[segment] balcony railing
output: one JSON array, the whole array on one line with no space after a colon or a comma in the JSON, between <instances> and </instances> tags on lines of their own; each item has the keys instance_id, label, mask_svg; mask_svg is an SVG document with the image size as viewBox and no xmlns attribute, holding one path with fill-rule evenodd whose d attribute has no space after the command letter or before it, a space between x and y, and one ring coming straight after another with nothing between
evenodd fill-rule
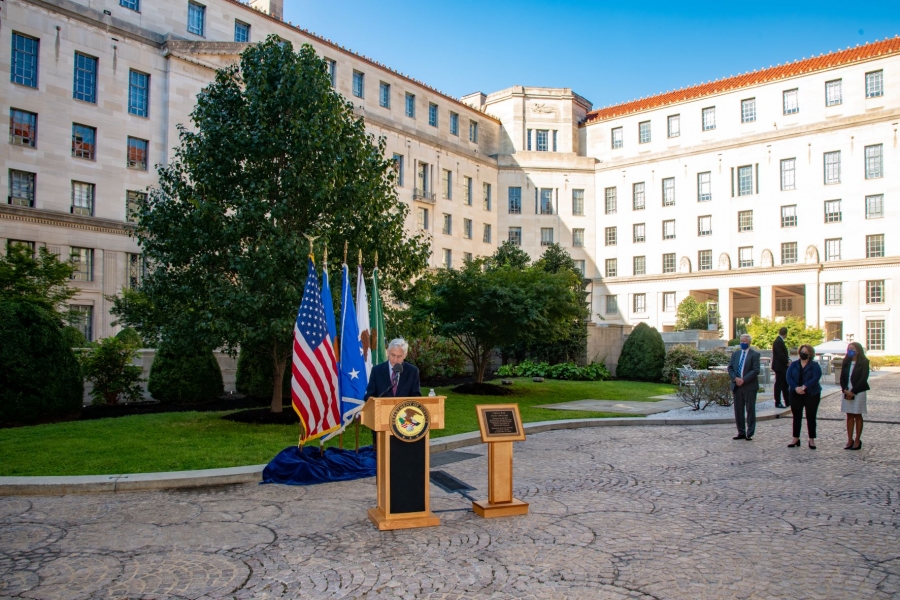
<instances>
[{"instance_id":1,"label":"balcony railing","mask_svg":"<svg viewBox=\"0 0 900 600\"><path fill-rule=\"evenodd\" d=\"M414 188L413 197L414 200L435 204L436 202L436 195L433 193L428 193L427 191L421 190L418 188Z\"/></svg>"}]
</instances>

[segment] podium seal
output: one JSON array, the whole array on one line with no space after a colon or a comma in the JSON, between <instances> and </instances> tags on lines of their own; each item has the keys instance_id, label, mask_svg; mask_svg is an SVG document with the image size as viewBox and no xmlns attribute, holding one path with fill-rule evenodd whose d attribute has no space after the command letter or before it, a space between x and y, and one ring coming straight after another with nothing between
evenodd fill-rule
<instances>
[{"instance_id":1,"label":"podium seal","mask_svg":"<svg viewBox=\"0 0 900 600\"><path fill-rule=\"evenodd\" d=\"M420 402L413 400L407 400L396 405L393 409L390 416L390 425L391 431L395 437L404 442L415 442L423 438L429 429L429 415L427 410Z\"/></svg>"}]
</instances>

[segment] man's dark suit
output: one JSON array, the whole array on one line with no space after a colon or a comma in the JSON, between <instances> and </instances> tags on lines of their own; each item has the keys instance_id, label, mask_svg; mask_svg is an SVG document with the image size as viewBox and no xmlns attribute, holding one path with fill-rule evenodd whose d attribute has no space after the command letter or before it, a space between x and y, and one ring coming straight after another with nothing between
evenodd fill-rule
<instances>
[{"instance_id":1,"label":"man's dark suit","mask_svg":"<svg viewBox=\"0 0 900 600\"><path fill-rule=\"evenodd\" d=\"M775 374L774 393L774 397L776 405L782 404L782 397L784 406L790 406L789 391L786 379L786 371L791 362L787 348L784 339L779 335L774 339L773 346L772 370Z\"/></svg>"},{"instance_id":2,"label":"man's dark suit","mask_svg":"<svg viewBox=\"0 0 900 600\"><path fill-rule=\"evenodd\" d=\"M400 375L396 395L391 389L391 377L392 373L389 360L374 367L371 371L365 397L365 401L372 397L417 397L421 396L419 373L418 369L410 363L404 361L403 370Z\"/></svg>"},{"instance_id":3,"label":"man's dark suit","mask_svg":"<svg viewBox=\"0 0 900 600\"><path fill-rule=\"evenodd\" d=\"M756 397L759 387L758 378L760 367L760 354L751 348L746 351L746 357L744 361L742 372L739 368L741 356L745 352L740 348L732 354L728 369L729 376L731 380L731 387L734 397L734 413L739 435L750 438L755 434L756 414ZM740 387L735 383L735 378L742 378L744 382Z\"/></svg>"}]
</instances>

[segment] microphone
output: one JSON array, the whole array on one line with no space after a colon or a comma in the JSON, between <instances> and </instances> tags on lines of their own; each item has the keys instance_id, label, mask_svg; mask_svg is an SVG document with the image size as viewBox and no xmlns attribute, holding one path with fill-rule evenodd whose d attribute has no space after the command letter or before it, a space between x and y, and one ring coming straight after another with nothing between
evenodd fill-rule
<instances>
[{"instance_id":1,"label":"microphone","mask_svg":"<svg viewBox=\"0 0 900 600\"><path fill-rule=\"evenodd\" d=\"M393 365L392 370L393 368L393 372L399 375L403 372L403 363L401 362Z\"/></svg>"},{"instance_id":2,"label":"microphone","mask_svg":"<svg viewBox=\"0 0 900 600\"><path fill-rule=\"evenodd\" d=\"M392 371L399 377L403 370L403 363L397 363L392 366ZM393 389L393 385L391 384L381 393L376 397L380 398L384 396Z\"/></svg>"}]
</instances>

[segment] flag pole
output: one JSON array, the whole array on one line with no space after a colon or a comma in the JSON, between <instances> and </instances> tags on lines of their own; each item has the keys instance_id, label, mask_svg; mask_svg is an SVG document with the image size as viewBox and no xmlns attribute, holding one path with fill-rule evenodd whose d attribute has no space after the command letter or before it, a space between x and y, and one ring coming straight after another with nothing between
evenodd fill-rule
<instances>
[{"instance_id":1,"label":"flag pole","mask_svg":"<svg viewBox=\"0 0 900 600\"><path fill-rule=\"evenodd\" d=\"M320 236L311 236L307 234L303 234L304 237L306 237L309 243L309 256L310 260L314 263L314 252L313 243L315 239ZM302 448L303 444L304 434L303 422L301 418L299 424L300 433L298 443L298 448Z\"/></svg>"},{"instance_id":2,"label":"flag pole","mask_svg":"<svg viewBox=\"0 0 900 600\"><path fill-rule=\"evenodd\" d=\"M359 435L360 421L359 414L357 414L354 419L355 437L355 452L358 453L359 451ZM361 269L363 260L361 247L358 251L358 265Z\"/></svg>"}]
</instances>

